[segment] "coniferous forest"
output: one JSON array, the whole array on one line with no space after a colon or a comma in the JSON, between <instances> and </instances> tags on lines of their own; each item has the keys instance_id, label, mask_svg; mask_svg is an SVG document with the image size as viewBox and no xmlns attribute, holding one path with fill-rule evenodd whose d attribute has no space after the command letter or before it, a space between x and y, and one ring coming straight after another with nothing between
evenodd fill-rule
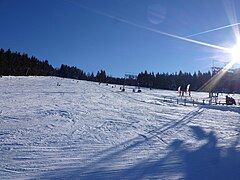
<instances>
[{"instance_id":1,"label":"coniferous forest","mask_svg":"<svg viewBox=\"0 0 240 180\"><path fill-rule=\"evenodd\" d=\"M6 76L10 75L15 76L54 76L66 78L71 78L81 80L93 81L103 83L107 83L136 86L152 88L163 89L176 90L180 85L183 89L189 84L191 84L191 90L196 91L201 90L205 83L209 81L215 74L212 74L210 71L206 72L200 72L188 73L180 71L172 74L168 73L156 73L145 71L140 73L135 77L128 76L120 78L108 76L105 70L100 70L94 76L94 73L87 73L80 69L74 66L70 66L62 64L60 68L55 68L46 60L43 61L39 60L35 57L29 57L26 53L13 52L9 49L5 51L4 49L0 49L0 76ZM240 93L240 70L238 69L233 72L227 72L215 86L213 91L218 92L236 93Z\"/></svg>"}]
</instances>

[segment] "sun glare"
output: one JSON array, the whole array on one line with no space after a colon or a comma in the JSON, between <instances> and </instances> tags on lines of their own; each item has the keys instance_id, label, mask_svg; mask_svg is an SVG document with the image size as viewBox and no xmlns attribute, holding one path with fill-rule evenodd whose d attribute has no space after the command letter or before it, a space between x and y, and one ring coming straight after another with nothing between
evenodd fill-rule
<instances>
[{"instance_id":1,"label":"sun glare","mask_svg":"<svg viewBox=\"0 0 240 180\"><path fill-rule=\"evenodd\" d=\"M240 63L240 38L238 38L238 40L236 44L231 50L232 61L235 63Z\"/></svg>"}]
</instances>

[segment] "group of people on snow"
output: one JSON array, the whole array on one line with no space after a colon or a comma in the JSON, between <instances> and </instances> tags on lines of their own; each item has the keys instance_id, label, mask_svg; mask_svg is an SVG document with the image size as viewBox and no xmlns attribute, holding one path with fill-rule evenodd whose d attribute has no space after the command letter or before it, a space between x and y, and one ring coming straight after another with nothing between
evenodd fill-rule
<instances>
[{"instance_id":1,"label":"group of people on snow","mask_svg":"<svg viewBox=\"0 0 240 180\"><path fill-rule=\"evenodd\" d=\"M234 98L227 96L226 97L226 104L229 105L236 105L236 102Z\"/></svg>"}]
</instances>

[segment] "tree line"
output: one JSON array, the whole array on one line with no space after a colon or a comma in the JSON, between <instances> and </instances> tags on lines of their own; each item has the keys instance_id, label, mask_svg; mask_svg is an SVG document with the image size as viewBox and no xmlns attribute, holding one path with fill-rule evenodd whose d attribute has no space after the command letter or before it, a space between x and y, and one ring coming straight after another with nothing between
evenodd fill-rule
<instances>
[{"instance_id":1,"label":"tree line","mask_svg":"<svg viewBox=\"0 0 240 180\"><path fill-rule=\"evenodd\" d=\"M140 73L136 76L129 76L122 78L108 76L105 70L100 70L94 76L94 73L87 73L80 69L74 66L70 66L62 64L59 68L54 68L47 60L41 61L34 56L30 57L25 53L13 52L9 49L5 52L4 49L0 49L0 75L7 76L5 75L22 76L54 76L66 78L71 78L81 80L93 81L103 83L107 83L136 86L152 88L175 90L180 86L184 89L189 84L191 84L191 90L197 91L201 89L206 83L212 79L215 74L213 74L209 71L204 73L199 71L193 73L188 73L180 71L175 73L157 73L145 71ZM239 69L231 73L226 72L223 76L219 82L215 83L214 87L210 90L218 92L239 93L240 91L240 71Z\"/></svg>"}]
</instances>

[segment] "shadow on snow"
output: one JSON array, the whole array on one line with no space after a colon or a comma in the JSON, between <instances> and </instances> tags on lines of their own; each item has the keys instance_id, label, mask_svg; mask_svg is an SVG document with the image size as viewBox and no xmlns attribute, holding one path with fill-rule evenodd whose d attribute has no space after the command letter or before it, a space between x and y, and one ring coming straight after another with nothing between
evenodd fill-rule
<instances>
[{"instance_id":1,"label":"shadow on snow","mask_svg":"<svg viewBox=\"0 0 240 180\"><path fill-rule=\"evenodd\" d=\"M140 179L149 178L166 179L173 178L177 179L181 178L188 179L203 179L207 180L214 179L240 179L240 161L239 140L239 136L233 145L226 148L221 148L217 146L218 141L217 137L213 131L206 133L201 127L195 126L191 126L190 129L195 136L197 141L204 141L203 145L195 149L191 148L182 141L177 139L167 146L166 154L160 158L155 155L163 153L160 149L154 152L151 156L132 165L127 165L125 168L124 165L117 169L114 163L126 163L120 158L124 155L129 156L128 153L135 149L136 149L157 135L150 134L150 137L140 135L117 146L108 149L96 154L95 161L83 167L75 168L62 168L45 174L36 178L45 179ZM174 124L169 123L169 124L162 127L156 134L159 135L170 128L185 124L194 116L199 115L199 110L187 115L182 119Z\"/></svg>"},{"instance_id":2,"label":"shadow on snow","mask_svg":"<svg viewBox=\"0 0 240 180\"><path fill-rule=\"evenodd\" d=\"M238 113L240 114L240 107L238 106L232 106L218 105L202 105L201 107L203 108L216 110L223 111L233 112Z\"/></svg>"}]
</instances>

